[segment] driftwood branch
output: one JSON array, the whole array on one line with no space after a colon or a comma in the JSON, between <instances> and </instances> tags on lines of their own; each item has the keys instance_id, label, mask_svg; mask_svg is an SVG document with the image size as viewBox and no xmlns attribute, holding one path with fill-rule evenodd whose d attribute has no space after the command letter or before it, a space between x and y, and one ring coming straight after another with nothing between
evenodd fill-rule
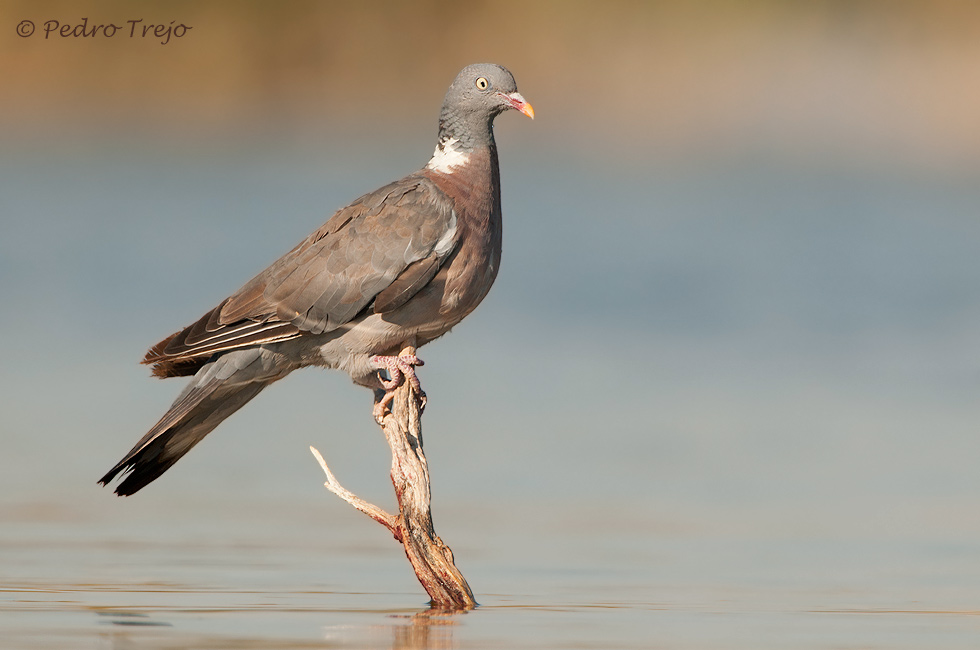
<instances>
[{"instance_id":1,"label":"driftwood branch","mask_svg":"<svg viewBox=\"0 0 980 650\"><path fill-rule=\"evenodd\" d=\"M361 499L341 486L317 450L311 447L327 478L325 487L360 511L382 524L401 542L420 582L431 598L432 607L442 609L469 609L477 605L472 592L466 581L454 564L452 552L435 533L431 518L429 473L422 447L421 418L423 397L413 389L410 381L405 381L397 388L389 410L376 412L377 418L392 451L391 477L400 510L396 516ZM401 351L400 356L415 355L415 347L407 346Z\"/></svg>"}]
</instances>

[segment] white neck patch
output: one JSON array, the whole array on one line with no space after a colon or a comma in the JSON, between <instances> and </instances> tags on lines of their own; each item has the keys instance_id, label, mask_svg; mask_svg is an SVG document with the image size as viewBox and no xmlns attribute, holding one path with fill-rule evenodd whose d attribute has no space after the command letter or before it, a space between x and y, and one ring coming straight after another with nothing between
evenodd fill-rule
<instances>
[{"instance_id":1,"label":"white neck patch","mask_svg":"<svg viewBox=\"0 0 980 650\"><path fill-rule=\"evenodd\" d=\"M425 168L446 174L452 174L456 168L464 166L468 162L469 154L459 150L457 146L459 141L455 138L450 138L438 143L431 158Z\"/></svg>"}]
</instances>

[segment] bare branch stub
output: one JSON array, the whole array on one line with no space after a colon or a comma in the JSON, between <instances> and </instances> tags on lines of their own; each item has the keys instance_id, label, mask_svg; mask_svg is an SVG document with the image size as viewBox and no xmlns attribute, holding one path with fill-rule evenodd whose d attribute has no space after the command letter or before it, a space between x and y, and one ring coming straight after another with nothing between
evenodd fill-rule
<instances>
[{"instance_id":1,"label":"bare branch stub","mask_svg":"<svg viewBox=\"0 0 980 650\"><path fill-rule=\"evenodd\" d=\"M356 496L341 485L329 468L319 451L311 445L310 450L317 459L327 478L324 486L329 490L357 509L383 525L391 531L399 541L401 532L398 523L398 517L390 514L384 510Z\"/></svg>"},{"instance_id":2,"label":"bare branch stub","mask_svg":"<svg viewBox=\"0 0 980 650\"><path fill-rule=\"evenodd\" d=\"M340 485L318 453L313 450L328 478L325 486L353 506L387 527L402 544L420 582L431 598L431 607L441 609L471 609L477 604L465 579L455 566L451 549L435 534L430 510L431 496L428 466L422 447L421 417L422 405L421 397L407 381L397 388L389 410L378 419L392 452L391 478L399 506L399 512L396 516L358 498ZM415 347L406 345L399 355L415 355Z\"/></svg>"}]
</instances>

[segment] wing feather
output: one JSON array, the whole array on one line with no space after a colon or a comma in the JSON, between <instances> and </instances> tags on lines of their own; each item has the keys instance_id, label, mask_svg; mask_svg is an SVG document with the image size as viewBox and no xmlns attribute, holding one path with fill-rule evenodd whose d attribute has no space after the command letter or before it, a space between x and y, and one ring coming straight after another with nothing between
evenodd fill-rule
<instances>
[{"instance_id":1,"label":"wing feather","mask_svg":"<svg viewBox=\"0 0 980 650\"><path fill-rule=\"evenodd\" d=\"M381 314L403 305L433 278L443 260L454 251L457 239L457 222L452 200L423 175L413 175L365 195L337 213L321 227L197 322L155 345L147 354L143 362L153 364L158 375L190 374L216 352L329 331L346 324L374 302L373 311Z\"/></svg>"}]
</instances>

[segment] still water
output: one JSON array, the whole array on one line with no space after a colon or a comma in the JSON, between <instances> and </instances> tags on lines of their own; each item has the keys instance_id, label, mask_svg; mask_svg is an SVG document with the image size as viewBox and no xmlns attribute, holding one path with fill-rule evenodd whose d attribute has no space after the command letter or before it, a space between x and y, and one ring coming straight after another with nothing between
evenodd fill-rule
<instances>
[{"instance_id":1,"label":"still water","mask_svg":"<svg viewBox=\"0 0 980 650\"><path fill-rule=\"evenodd\" d=\"M298 146L249 150L148 151L142 148L21 150L2 158L0 285L4 297L0 484L0 648L973 648L980 645L980 434L980 196L975 179L883 168L860 169L768 158L621 170L551 159L504 143L505 257L501 276L486 303L453 334L425 348L421 376L431 399L424 421L437 532L451 546L482 607L460 615L431 612L397 544L379 527L328 493L307 445L318 446L345 487L390 509L387 448L370 417L370 397L338 375L306 370L275 385L221 427L161 479L134 497L119 500L94 483L169 405L181 384L151 380L137 362L146 346L190 322L321 223L330 210L417 165L415 158L337 160Z\"/></svg>"}]
</instances>

